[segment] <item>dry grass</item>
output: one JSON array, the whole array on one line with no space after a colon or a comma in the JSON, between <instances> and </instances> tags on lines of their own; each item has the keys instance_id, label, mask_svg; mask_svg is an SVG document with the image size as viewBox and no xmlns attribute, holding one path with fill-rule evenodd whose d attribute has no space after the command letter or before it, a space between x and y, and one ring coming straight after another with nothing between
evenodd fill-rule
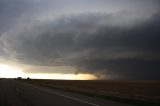
<instances>
[{"instance_id":1,"label":"dry grass","mask_svg":"<svg viewBox=\"0 0 160 106\"><path fill-rule=\"evenodd\" d=\"M132 99L136 99L145 101L158 102L160 101L160 81L98 81L87 81L69 80L23 80L27 82L36 84L50 87L55 88L60 88L77 91L91 92L92 93L103 95L117 96L130 98Z\"/></svg>"}]
</instances>

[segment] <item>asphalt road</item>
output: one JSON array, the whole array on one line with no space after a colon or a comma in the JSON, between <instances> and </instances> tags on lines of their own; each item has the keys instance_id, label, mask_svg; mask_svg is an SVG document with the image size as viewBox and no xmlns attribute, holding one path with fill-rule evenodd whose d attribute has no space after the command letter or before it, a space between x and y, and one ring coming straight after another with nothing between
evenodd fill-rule
<instances>
[{"instance_id":1,"label":"asphalt road","mask_svg":"<svg viewBox=\"0 0 160 106\"><path fill-rule=\"evenodd\" d=\"M6 79L2 79L4 80L0 80L0 106L130 106L128 105L119 103L103 99L86 96L70 92L68 92L57 90L53 90L42 87L37 86L21 82L14 80Z\"/></svg>"}]
</instances>

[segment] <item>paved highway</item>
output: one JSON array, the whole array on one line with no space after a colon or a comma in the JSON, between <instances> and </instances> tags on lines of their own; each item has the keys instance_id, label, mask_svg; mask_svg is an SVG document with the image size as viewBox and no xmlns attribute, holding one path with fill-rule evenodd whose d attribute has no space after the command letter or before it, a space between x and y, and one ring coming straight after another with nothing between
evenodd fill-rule
<instances>
[{"instance_id":1,"label":"paved highway","mask_svg":"<svg viewBox=\"0 0 160 106\"><path fill-rule=\"evenodd\" d=\"M33 85L21 82L14 80L6 79L2 79L4 80L0 80L0 106L129 106L129 105L117 103L115 102L103 99L86 96L70 92L63 91L57 90L53 90L46 88Z\"/></svg>"}]
</instances>

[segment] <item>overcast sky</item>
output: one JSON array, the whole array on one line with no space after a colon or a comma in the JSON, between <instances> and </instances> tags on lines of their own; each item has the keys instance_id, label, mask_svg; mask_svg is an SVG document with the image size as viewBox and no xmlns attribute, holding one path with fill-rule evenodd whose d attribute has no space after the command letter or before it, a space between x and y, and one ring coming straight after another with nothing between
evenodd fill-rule
<instances>
[{"instance_id":1,"label":"overcast sky","mask_svg":"<svg viewBox=\"0 0 160 106\"><path fill-rule=\"evenodd\" d=\"M23 68L23 72L28 73L61 73L68 74L72 73L77 74L81 73L94 74L100 79L142 79L140 80L149 79L160 79L160 6L160 0L0 0L0 64L12 64Z\"/></svg>"}]
</instances>

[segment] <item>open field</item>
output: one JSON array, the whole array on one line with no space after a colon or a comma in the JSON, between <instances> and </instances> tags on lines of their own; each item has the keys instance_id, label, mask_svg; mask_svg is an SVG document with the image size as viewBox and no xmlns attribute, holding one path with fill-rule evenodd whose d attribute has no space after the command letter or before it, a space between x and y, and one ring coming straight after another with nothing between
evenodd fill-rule
<instances>
[{"instance_id":1,"label":"open field","mask_svg":"<svg viewBox=\"0 0 160 106\"><path fill-rule=\"evenodd\" d=\"M160 99L160 81L98 81L88 81L70 80L35 80L32 79L28 80L23 80L21 81L27 82L33 84L39 85L56 89L68 90L70 91L82 93L89 94L93 96L98 96L105 97L111 99L115 99L118 101L126 101L121 99L119 100L116 98L122 98L130 100L137 100L133 102L139 102L139 101L155 103L159 103Z\"/></svg>"},{"instance_id":2,"label":"open field","mask_svg":"<svg viewBox=\"0 0 160 106\"><path fill-rule=\"evenodd\" d=\"M101 98L93 97L86 95L81 94L73 92L66 91L58 89L53 89L49 87L45 87L27 83L20 81L12 79L5 79L0 81L0 106L132 106L132 105L124 103L120 103L113 101Z\"/></svg>"}]
</instances>

